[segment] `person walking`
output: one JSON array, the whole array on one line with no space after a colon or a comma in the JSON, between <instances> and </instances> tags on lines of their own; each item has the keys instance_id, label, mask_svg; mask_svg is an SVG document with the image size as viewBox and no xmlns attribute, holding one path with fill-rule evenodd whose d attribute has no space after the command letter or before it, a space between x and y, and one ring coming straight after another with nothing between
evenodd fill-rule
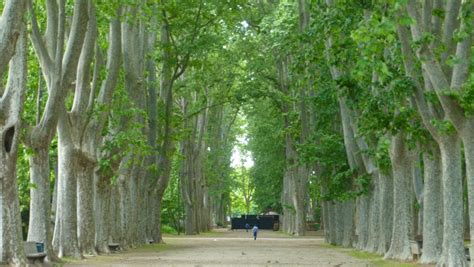
<instances>
[{"instance_id":1,"label":"person walking","mask_svg":"<svg viewBox=\"0 0 474 267\"><path fill-rule=\"evenodd\" d=\"M250 225L247 223L246 222L245 227L247 233L250 228Z\"/></svg>"},{"instance_id":2,"label":"person walking","mask_svg":"<svg viewBox=\"0 0 474 267\"><path fill-rule=\"evenodd\" d=\"M252 228L254 239L255 241L257 238L258 229L257 225L254 225L253 230Z\"/></svg>"}]
</instances>

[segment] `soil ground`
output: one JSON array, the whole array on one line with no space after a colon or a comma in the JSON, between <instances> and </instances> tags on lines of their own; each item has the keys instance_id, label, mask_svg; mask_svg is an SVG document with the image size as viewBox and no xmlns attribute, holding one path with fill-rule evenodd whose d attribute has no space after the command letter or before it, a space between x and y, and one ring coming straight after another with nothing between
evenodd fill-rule
<instances>
[{"instance_id":1,"label":"soil ground","mask_svg":"<svg viewBox=\"0 0 474 267\"><path fill-rule=\"evenodd\" d=\"M165 244L150 245L120 253L102 256L88 257L84 260L70 262L64 266L190 266L194 267L215 266L317 266L373 266L367 262L350 256L340 250L324 245L324 239L320 236L293 237L277 232L260 230L257 240L253 240L251 232L246 232L242 230L231 231L227 230L219 230L208 233L196 236L164 236Z\"/></svg>"}]
</instances>

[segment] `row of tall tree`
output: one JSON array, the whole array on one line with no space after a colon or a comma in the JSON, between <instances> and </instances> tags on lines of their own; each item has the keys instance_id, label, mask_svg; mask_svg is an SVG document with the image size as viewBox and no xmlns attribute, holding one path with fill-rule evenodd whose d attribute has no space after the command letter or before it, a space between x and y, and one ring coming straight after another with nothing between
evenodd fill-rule
<instances>
[{"instance_id":1,"label":"row of tall tree","mask_svg":"<svg viewBox=\"0 0 474 267\"><path fill-rule=\"evenodd\" d=\"M267 192L273 198L255 199L260 209L273 208L282 210L284 231L298 235L304 235L306 220L312 219L314 207L320 205L327 242L382 254L388 259L412 260L409 240L423 238L422 263L436 263L440 266L467 266L463 244L473 226L473 189L473 96L472 77L473 1L448 0L406 1L259 1L248 20L248 49L247 80L256 91L247 93L257 99L247 110L250 128L250 147L256 162L254 178L257 192ZM281 200L276 199L281 191Z\"/></svg>"},{"instance_id":2,"label":"row of tall tree","mask_svg":"<svg viewBox=\"0 0 474 267\"><path fill-rule=\"evenodd\" d=\"M55 261L62 257L81 257L86 254L109 253L108 243L118 243L125 249L153 241L162 242L161 225L162 200L172 175L179 178L179 191L185 207L185 230L189 235L208 230L213 223L223 223L229 207L229 160L235 137L233 125L238 107L234 104L232 91L235 78L225 67L234 55L225 47L229 33L240 30L238 10L242 8L238 1L117 1L99 2L88 0L67 1L63 0L29 1L8 0L2 4L0 52L1 56L0 73L6 85L1 87L0 116L1 148L0 227L0 262L21 266L26 263L23 248L23 231L27 232L27 241L44 242L48 260Z\"/></svg>"},{"instance_id":3,"label":"row of tall tree","mask_svg":"<svg viewBox=\"0 0 474 267\"><path fill-rule=\"evenodd\" d=\"M463 243L464 236L474 225L473 158L473 93L471 65L473 2L460 0L340 1L281 0L277 1L193 1L189 0L108 2L51 0L39 1L9 0L4 2L0 31L0 73L4 84L0 101L0 172L1 186L0 261L22 266L25 262L22 241L22 219L28 218L28 240L44 242L50 260L66 256L80 257L89 253L108 253L108 242L119 243L124 248L161 240L161 211L170 212L162 206L179 193L178 201L184 213L184 222L176 219L176 225L183 224L187 235L208 230L212 224L224 224L231 206L232 171L229 166L232 150L239 133L239 111L246 115L249 141L248 146L256 165L249 171L253 188L253 200L260 211L276 210L282 213L282 231L297 235L305 235L306 220L311 220L320 208L327 242L383 254L387 258L404 260L411 259L409 240L419 235L424 239L421 262L450 266L466 266ZM173 186L165 191L170 180Z\"/></svg>"}]
</instances>

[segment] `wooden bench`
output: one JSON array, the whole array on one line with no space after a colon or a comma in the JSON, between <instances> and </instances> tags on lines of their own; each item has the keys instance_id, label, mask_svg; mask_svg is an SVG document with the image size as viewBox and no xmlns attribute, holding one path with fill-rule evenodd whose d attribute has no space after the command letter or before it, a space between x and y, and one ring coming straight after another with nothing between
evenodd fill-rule
<instances>
[{"instance_id":1,"label":"wooden bench","mask_svg":"<svg viewBox=\"0 0 474 267\"><path fill-rule=\"evenodd\" d=\"M471 260L470 257L469 247L464 247L465 251L466 260L469 261Z\"/></svg>"},{"instance_id":2,"label":"wooden bench","mask_svg":"<svg viewBox=\"0 0 474 267\"><path fill-rule=\"evenodd\" d=\"M108 246L110 250L111 251L115 252L119 250L120 248L120 244L116 243L109 243Z\"/></svg>"},{"instance_id":3,"label":"wooden bench","mask_svg":"<svg viewBox=\"0 0 474 267\"><path fill-rule=\"evenodd\" d=\"M44 258L48 255L44 252L38 252L36 244L36 242L25 242L24 244L24 248L26 257L29 262L34 264L37 261L41 263L44 262Z\"/></svg>"},{"instance_id":4,"label":"wooden bench","mask_svg":"<svg viewBox=\"0 0 474 267\"><path fill-rule=\"evenodd\" d=\"M422 252L422 241L416 241L410 240L410 247L411 253L413 257L413 259L420 259Z\"/></svg>"}]
</instances>

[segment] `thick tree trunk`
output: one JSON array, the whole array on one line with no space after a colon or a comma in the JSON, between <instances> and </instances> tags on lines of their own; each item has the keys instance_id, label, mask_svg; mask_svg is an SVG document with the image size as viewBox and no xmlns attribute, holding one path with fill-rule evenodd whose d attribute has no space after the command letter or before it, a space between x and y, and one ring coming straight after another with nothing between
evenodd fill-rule
<instances>
[{"instance_id":1,"label":"thick tree trunk","mask_svg":"<svg viewBox=\"0 0 474 267\"><path fill-rule=\"evenodd\" d=\"M196 222L196 216L194 213L195 209L193 206L193 204L189 204L189 203L185 205L185 234L188 235L193 235L197 234L196 225L195 220Z\"/></svg>"},{"instance_id":2,"label":"thick tree trunk","mask_svg":"<svg viewBox=\"0 0 474 267\"><path fill-rule=\"evenodd\" d=\"M370 199L369 196L360 196L357 200L357 231L358 239L356 248L362 250L366 248L368 240L369 222L369 203Z\"/></svg>"},{"instance_id":3,"label":"thick tree trunk","mask_svg":"<svg viewBox=\"0 0 474 267\"><path fill-rule=\"evenodd\" d=\"M158 243L164 243L164 242L162 238L162 233L161 228L162 224L161 219L162 205L162 201L163 195L158 195L156 199L156 205L155 210L156 216L155 233L154 240Z\"/></svg>"},{"instance_id":4,"label":"thick tree trunk","mask_svg":"<svg viewBox=\"0 0 474 267\"><path fill-rule=\"evenodd\" d=\"M305 207L307 219L309 221L316 221L317 219L316 220L315 207L320 203L315 199L313 200L308 192L307 191L306 198L306 203Z\"/></svg>"},{"instance_id":5,"label":"thick tree trunk","mask_svg":"<svg viewBox=\"0 0 474 267\"><path fill-rule=\"evenodd\" d=\"M95 208L96 206L95 215L96 225L95 242L95 246L96 250L100 253L110 253L108 246L109 241L111 232L111 223L118 223L111 214L110 209L112 208L111 197L111 186L108 182L108 179L97 174L96 173L98 181L96 181L96 193L95 200L96 198Z\"/></svg>"},{"instance_id":6,"label":"thick tree trunk","mask_svg":"<svg viewBox=\"0 0 474 267\"><path fill-rule=\"evenodd\" d=\"M55 176L53 190L52 194L51 213L52 214L51 219L51 223L52 221L53 225L56 220L57 208L58 183L59 179L58 180L59 174L58 176L59 172L58 161L57 157L56 157L53 163L53 165Z\"/></svg>"},{"instance_id":7,"label":"thick tree trunk","mask_svg":"<svg viewBox=\"0 0 474 267\"><path fill-rule=\"evenodd\" d=\"M187 98L183 98L182 103L182 110L184 118L183 128L190 130L189 136L181 144L181 150L184 157L180 176L181 180L181 194L185 208L185 235L192 235L197 234L203 230L202 219L201 220L202 212L203 197L202 190L202 174L200 168L200 159L199 140L197 145L195 140L199 138L198 128L200 129L198 122L200 115L196 118L188 118L188 108L189 102Z\"/></svg>"},{"instance_id":8,"label":"thick tree trunk","mask_svg":"<svg viewBox=\"0 0 474 267\"><path fill-rule=\"evenodd\" d=\"M129 201L130 201L129 206L129 216L127 238L132 249L138 245L137 241L138 227L138 211L139 207L138 206L139 198L138 187L137 185L139 177L137 175L137 170L138 166L133 166L131 172L131 176L127 179L129 179L129 192L130 196Z\"/></svg>"},{"instance_id":9,"label":"thick tree trunk","mask_svg":"<svg viewBox=\"0 0 474 267\"><path fill-rule=\"evenodd\" d=\"M115 186L111 186L110 205L109 216L109 220L111 220L114 222L110 224L110 237L109 241L111 241L114 243L121 243L122 238L121 233L121 210L120 212L121 204L119 189L119 185L113 185Z\"/></svg>"},{"instance_id":10,"label":"thick tree trunk","mask_svg":"<svg viewBox=\"0 0 474 267\"><path fill-rule=\"evenodd\" d=\"M203 191L201 179L202 179L201 174L200 172L199 174L199 156L195 156L193 162L191 163L193 166L192 170L194 174L194 176L193 174L194 179L195 201L194 199L195 207L194 214L196 217L195 221L196 225L195 227L197 230L197 234L201 233L203 230L202 226L203 208ZM193 142L194 144L194 139Z\"/></svg>"},{"instance_id":11,"label":"thick tree trunk","mask_svg":"<svg viewBox=\"0 0 474 267\"><path fill-rule=\"evenodd\" d=\"M66 125L60 125L58 132L59 133L58 144L59 173L58 190L58 203L57 212L53 242L54 248L58 253L59 258L68 256L77 258L81 258L81 254L78 246L76 202L77 191L76 182L76 175L78 172L77 160L74 149L71 142L66 135L68 135L66 127L69 127ZM66 114L61 115L60 124L68 123L65 118Z\"/></svg>"},{"instance_id":12,"label":"thick tree trunk","mask_svg":"<svg viewBox=\"0 0 474 267\"><path fill-rule=\"evenodd\" d=\"M407 146L406 146L403 133L399 133L392 137L390 153L394 180L394 196L393 194L394 204L393 229L390 247L384 257L386 259L411 260L412 258L409 241L410 233L410 225L412 220L411 207L412 204L411 199L412 189L411 191L412 175L411 161Z\"/></svg>"},{"instance_id":13,"label":"thick tree trunk","mask_svg":"<svg viewBox=\"0 0 474 267\"><path fill-rule=\"evenodd\" d=\"M197 197L196 178L194 175L192 147L191 141L189 139L182 142L181 146L182 154L184 155L184 159L181 168L182 168L180 177L181 187L181 195L185 208L185 235L194 235L198 233L197 224L197 216L196 212L198 203L196 203ZM185 122L185 128L187 125Z\"/></svg>"},{"instance_id":14,"label":"thick tree trunk","mask_svg":"<svg viewBox=\"0 0 474 267\"><path fill-rule=\"evenodd\" d=\"M468 209L470 213L469 218L470 240L474 240L474 118L470 118L464 126L465 130L460 133L461 137L463 141L464 147L464 151L466 167L467 188L468 192ZM470 248L470 255L473 260L474 258L474 251L473 244L471 241ZM474 262L471 259L471 264Z\"/></svg>"},{"instance_id":15,"label":"thick tree trunk","mask_svg":"<svg viewBox=\"0 0 474 267\"><path fill-rule=\"evenodd\" d=\"M290 183L291 179L289 176L291 171L287 170L284 172L283 183L281 195L281 200L283 212L282 221L282 227L283 232L290 233L291 235L291 224L290 224L292 213L293 212L290 205L291 203L289 199L290 198L289 194Z\"/></svg>"},{"instance_id":16,"label":"thick tree trunk","mask_svg":"<svg viewBox=\"0 0 474 267\"><path fill-rule=\"evenodd\" d=\"M328 230L327 224L329 221L329 217L328 202L326 201L322 201L321 204L322 205L321 210L321 214L320 221L321 219L320 229L324 231L325 238L325 242L330 244L329 237L330 234Z\"/></svg>"},{"instance_id":17,"label":"thick tree trunk","mask_svg":"<svg viewBox=\"0 0 474 267\"><path fill-rule=\"evenodd\" d=\"M414 223L413 224L413 235L415 236L422 235L423 229L423 222L424 204L423 197L424 193L424 189L421 159L419 156L419 152L415 152L416 160L412 167L413 173L413 190L416 203L419 207L418 208L414 207L413 208L414 215L413 219Z\"/></svg>"},{"instance_id":18,"label":"thick tree trunk","mask_svg":"<svg viewBox=\"0 0 474 267\"><path fill-rule=\"evenodd\" d=\"M31 183L36 185L30 189L30 212L28 234L27 241L42 242L47 243L47 233L50 220L48 214L51 206L49 202L50 196L50 186L49 175L50 171L49 164L49 147L36 149L34 152L29 158Z\"/></svg>"},{"instance_id":19,"label":"thick tree trunk","mask_svg":"<svg viewBox=\"0 0 474 267\"><path fill-rule=\"evenodd\" d=\"M40 242L44 243L44 247L50 261L57 261L57 257L52 247L51 202L50 183L49 149L48 147L38 147L33 154L29 156L30 170L30 175L31 183L36 186L30 189L30 212L28 234L27 241Z\"/></svg>"},{"instance_id":20,"label":"thick tree trunk","mask_svg":"<svg viewBox=\"0 0 474 267\"><path fill-rule=\"evenodd\" d=\"M147 226L147 238L156 242L158 242L157 238L156 240L157 234L157 226L156 228L157 222L156 213L157 209L156 200L156 194L157 192L153 190L150 190L148 198L148 213L147 217L148 221Z\"/></svg>"},{"instance_id":21,"label":"thick tree trunk","mask_svg":"<svg viewBox=\"0 0 474 267\"><path fill-rule=\"evenodd\" d=\"M443 227L443 208L441 163L440 152L438 146L434 144L429 152L425 152L423 156L424 170L424 201L423 217L425 218L423 228L423 253L420 260L421 264L433 264L437 262L441 254Z\"/></svg>"},{"instance_id":22,"label":"thick tree trunk","mask_svg":"<svg viewBox=\"0 0 474 267\"><path fill-rule=\"evenodd\" d=\"M23 249L23 241L21 228L20 207L18 196L18 186L16 180L16 165L18 154L18 143L20 130L19 114L15 114L16 118L8 118L7 123L14 123L10 126L0 125L0 140L1 144L0 153L0 231L0 262L7 263L14 266L25 266L25 255ZM14 88L20 92L22 88ZM21 103L14 103L17 105Z\"/></svg>"},{"instance_id":23,"label":"thick tree trunk","mask_svg":"<svg viewBox=\"0 0 474 267\"><path fill-rule=\"evenodd\" d=\"M335 220L334 225L336 230L335 231L336 236L335 237L335 244L339 246L342 245L343 241L344 233L344 227L346 218L344 216L344 206L342 202L338 201L334 204L335 210Z\"/></svg>"},{"instance_id":24,"label":"thick tree trunk","mask_svg":"<svg viewBox=\"0 0 474 267\"><path fill-rule=\"evenodd\" d=\"M384 174L381 170L379 179L380 183L380 193L379 197L380 201L380 208L379 219L380 223L379 232L379 243L377 253L384 255L388 250L390 246L391 239L392 233L392 228L394 212L393 205L393 192L394 194L393 181L392 176L388 174Z\"/></svg>"},{"instance_id":25,"label":"thick tree trunk","mask_svg":"<svg viewBox=\"0 0 474 267\"><path fill-rule=\"evenodd\" d=\"M25 266L25 257L22 245L22 240L21 222L19 206L18 189L16 181L16 168L18 137L10 137L16 141L12 144L16 147L10 147L9 152L5 151L3 147L8 141L2 137L2 149L0 149L0 179L1 183L0 188L0 221L1 219L0 228L1 235L0 244L0 262L9 263L15 266ZM2 136L7 136L6 131L2 132ZM13 133L17 136L19 133Z\"/></svg>"},{"instance_id":26,"label":"thick tree trunk","mask_svg":"<svg viewBox=\"0 0 474 267\"><path fill-rule=\"evenodd\" d=\"M284 175L282 194L282 202L284 218L283 224L283 228L286 233L290 234L294 234L294 219L295 215L296 207L293 206L292 197L292 184L293 186L292 180L294 175L292 167L288 167L288 162ZM335 212L335 209L333 207L336 203L332 203L332 212ZM336 234L330 236L335 240ZM334 213L330 215L335 219ZM336 222L333 220L334 224ZM288 150L288 147L285 149Z\"/></svg>"},{"instance_id":27,"label":"thick tree trunk","mask_svg":"<svg viewBox=\"0 0 474 267\"><path fill-rule=\"evenodd\" d=\"M212 200L213 203L214 211L213 210L214 223L219 226L224 226L226 225L226 221L225 204L224 194L220 194L219 196Z\"/></svg>"},{"instance_id":28,"label":"thick tree trunk","mask_svg":"<svg viewBox=\"0 0 474 267\"><path fill-rule=\"evenodd\" d=\"M331 234L330 229L331 225L330 216L330 207L329 209L330 202L328 201L322 201L322 217L324 229L325 237L325 242L327 243L331 243ZM322 197L327 195L329 190L327 185L327 181L324 177L321 183L321 193Z\"/></svg>"},{"instance_id":29,"label":"thick tree trunk","mask_svg":"<svg viewBox=\"0 0 474 267\"><path fill-rule=\"evenodd\" d=\"M298 167L298 174L295 178L296 200L294 204L296 208L296 228L295 233L297 236L301 236L305 235L306 227L306 207L305 202L306 202L309 174L311 170L306 164ZM310 132L310 118L309 109L307 104L308 100L308 92L313 90L311 79L300 85L299 91L299 112L301 128L298 141L300 145L305 145L309 138ZM304 0L298 0L299 20L299 29L301 33L306 32L310 22L310 14L309 9L310 5L310 1ZM305 66L303 72L303 73L307 75L309 66ZM302 40L301 45L303 48L309 43Z\"/></svg>"},{"instance_id":30,"label":"thick tree trunk","mask_svg":"<svg viewBox=\"0 0 474 267\"><path fill-rule=\"evenodd\" d=\"M353 245L354 239L354 213L355 209L354 200L347 200L343 202L343 209L344 227L344 231L342 243L342 246L346 247L350 247Z\"/></svg>"},{"instance_id":31,"label":"thick tree trunk","mask_svg":"<svg viewBox=\"0 0 474 267\"><path fill-rule=\"evenodd\" d=\"M23 249L21 223L18 193L18 186L16 180L16 166L18 146L19 123L15 123L14 125L7 127L0 126L0 139L2 146L0 149L0 228L1 235L0 240L0 263L8 263L14 266L25 266L25 257Z\"/></svg>"},{"instance_id":32,"label":"thick tree trunk","mask_svg":"<svg viewBox=\"0 0 474 267\"><path fill-rule=\"evenodd\" d=\"M330 201L327 203L328 207L328 223L327 228L329 232L329 240L330 244L335 245L337 244L337 240L336 238L337 234L336 221L337 219L336 204L334 201Z\"/></svg>"},{"instance_id":33,"label":"thick tree trunk","mask_svg":"<svg viewBox=\"0 0 474 267\"><path fill-rule=\"evenodd\" d=\"M97 254L95 247L95 228L93 194L94 189L93 184L94 170L95 162L90 162L88 158L82 157L78 152L77 163L78 167L77 178L77 203L78 237L79 247L82 254Z\"/></svg>"},{"instance_id":34,"label":"thick tree trunk","mask_svg":"<svg viewBox=\"0 0 474 267\"><path fill-rule=\"evenodd\" d=\"M297 166L297 175L293 179L294 187L293 204L296 209L295 220L295 228L294 232L296 236L304 236L306 229L306 214L305 203L307 191L307 184L309 172L306 166ZM342 243L342 236L341 238L341 245Z\"/></svg>"},{"instance_id":35,"label":"thick tree trunk","mask_svg":"<svg viewBox=\"0 0 474 267\"><path fill-rule=\"evenodd\" d=\"M368 242L365 250L371 252L376 252L378 248L378 243L380 239L380 229L379 231L380 223L380 217L379 215L381 211L380 208L380 195L379 197L380 191L379 172L377 171L372 174L372 181L373 187L372 191L370 195L369 210L369 225L368 229L369 231L368 238Z\"/></svg>"},{"instance_id":36,"label":"thick tree trunk","mask_svg":"<svg viewBox=\"0 0 474 267\"><path fill-rule=\"evenodd\" d=\"M439 143L442 163L443 209L444 220L443 227L443 238L442 253L437 266L467 266L466 258L464 254L463 235L463 207L461 157L461 146L459 137L455 135L441 137Z\"/></svg>"},{"instance_id":37,"label":"thick tree trunk","mask_svg":"<svg viewBox=\"0 0 474 267\"><path fill-rule=\"evenodd\" d=\"M211 218L210 214L209 195L207 186L204 185L203 188L203 201L202 210L203 214L202 219L202 225L203 231L210 231L211 227L211 222L210 218Z\"/></svg>"},{"instance_id":38,"label":"thick tree trunk","mask_svg":"<svg viewBox=\"0 0 474 267\"><path fill-rule=\"evenodd\" d=\"M118 180L119 204L120 220L119 237L120 243L122 248L127 249L130 247L131 240L129 240L130 235L129 234L131 211L130 181L131 177L130 171L128 166L126 166L128 163L128 159L124 159L121 163L120 170L120 174ZM128 158L131 156L129 154Z\"/></svg>"},{"instance_id":39,"label":"thick tree trunk","mask_svg":"<svg viewBox=\"0 0 474 267\"><path fill-rule=\"evenodd\" d=\"M148 183L147 185L148 180L146 174L146 168L147 167L143 166L140 171L139 175L140 179L139 195L140 197L138 205L139 214L138 221L139 219L138 228L138 240L139 244L148 244L149 239L147 235L147 222L148 224L147 216L148 218L150 208L148 206L149 203L148 198Z\"/></svg>"},{"instance_id":40,"label":"thick tree trunk","mask_svg":"<svg viewBox=\"0 0 474 267\"><path fill-rule=\"evenodd\" d=\"M3 12L0 21L1 36L0 41L0 77L6 78L5 71L9 67L7 86L3 85L4 79L2 79L2 94L0 101L0 142L0 264L5 263L15 266L25 266L25 258L23 246L18 190L16 170L18 151L19 138L21 131L21 114L23 110L24 93L26 88L27 66L26 59L27 55L24 25L23 19L26 8L26 1L3 1Z\"/></svg>"}]
</instances>

